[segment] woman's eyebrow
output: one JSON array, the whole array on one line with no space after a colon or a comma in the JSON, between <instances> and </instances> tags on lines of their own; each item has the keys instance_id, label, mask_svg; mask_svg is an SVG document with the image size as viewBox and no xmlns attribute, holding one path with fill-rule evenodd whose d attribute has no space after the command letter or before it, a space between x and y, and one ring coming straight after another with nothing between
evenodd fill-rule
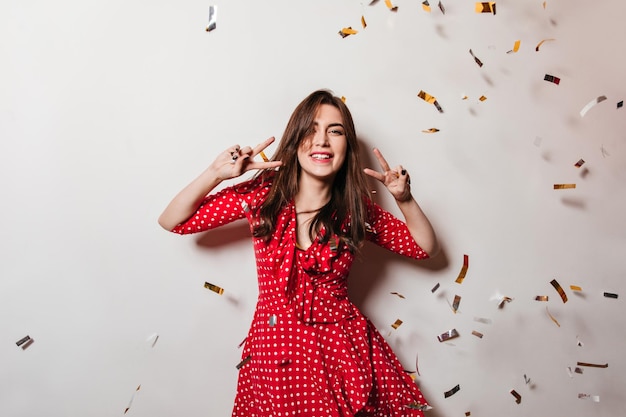
<instances>
[{"instance_id":1,"label":"woman's eyebrow","mask_svg":"<svg viewBox=\"0 0 626 417\"><path fill-rule=\"evenodd\" d=\"M343 124L341 123L332 123L327 126L329 127L334 127L338 126L344 128Z\"/></svg>"}]
</instances>

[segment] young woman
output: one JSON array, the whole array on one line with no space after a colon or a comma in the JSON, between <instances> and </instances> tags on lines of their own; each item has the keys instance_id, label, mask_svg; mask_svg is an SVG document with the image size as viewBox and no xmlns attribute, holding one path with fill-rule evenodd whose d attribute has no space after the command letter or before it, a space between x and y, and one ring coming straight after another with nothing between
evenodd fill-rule
<instances>
[{"instance_id":1,"label":"young woman","mask_svg":"<svg viewBox=\"0 0 626 417\"><path fill-rule=\"evenodd\" d=\"M233 146L221 153L209 167L174 198L159 218L161 226L176 233L185 234L204 231L245 217L249 221L255 249L259 288L256 310L243 350L233 415L239 417L278 417L285 416L322 417L374 416L381 417L421 416L426 403L419 390L375 327L348 299L346 282L353 259L364 241L368 240L399 254L418 259L426 258L438 251L435 234L427 218L411 195L409 175L401 166L391 169L378 150L374 150L383 172L361 168L358 143L351 115L344 103L329 91L321 90L312 93L299 104L292 114L272 161L259 162L254 158L273 142L273 137L253 148ZM371 201L364 174L381 181L394 197L404 217L404 223ZM249 170L260 170L253 179L210 193L222 181L237 177Z\"/></svg>"}]
</instances>

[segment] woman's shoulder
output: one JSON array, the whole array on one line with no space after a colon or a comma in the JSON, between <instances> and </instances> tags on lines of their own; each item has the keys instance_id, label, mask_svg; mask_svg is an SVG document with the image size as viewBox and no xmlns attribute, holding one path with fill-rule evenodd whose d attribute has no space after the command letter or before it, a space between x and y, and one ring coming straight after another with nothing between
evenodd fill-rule
<instances>
[{"instance_id":1,"label":"woman's shoulder","mask_svg":"<svg viewBox=\"0 0 626 417\"><path fill-rule=\"evenodd\" d=\"M271 188L276 173L272 170L267 170L262 172L261 172L250 179L233 186L233 190L237 193L241 195L241 197L252 202L259 202L265 199Z\"/></svg>"}]
</instances>

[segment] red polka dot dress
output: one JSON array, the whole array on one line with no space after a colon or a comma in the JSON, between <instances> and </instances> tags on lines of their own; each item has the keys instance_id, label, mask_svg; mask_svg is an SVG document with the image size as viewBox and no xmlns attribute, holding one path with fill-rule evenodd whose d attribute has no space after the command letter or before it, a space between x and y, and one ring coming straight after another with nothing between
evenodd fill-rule
<instances>
[{"instance_id":1,"label":"red polka dot dress","mask_svg":"<svg viewBox=\"0 0 626 417\"><path fill-rule=\"evenodd\" d=\"M374 326L347 298L347 279L354 256L340 239L332 235L326 243L322 243L323 230L305 251L296 247L296 220L294 203L290 203L282 209L270 240L253 238L256 258L259 290L256 310L242 353L233 417L285 417L289 416L312 417L380 417L423 416L423 412L407 405L426 404L425 399L384 339ZM171 231L182 234L205 231L246 217L252 226L257 222L254 214L271 187L271 178L250 180L237 186L226 188L206 198L195 214ZM368 202L369 210L367 239L394 252L417 259L429 257L412 238L405 224L372 202Z\"/></svg>"}]
</instances>

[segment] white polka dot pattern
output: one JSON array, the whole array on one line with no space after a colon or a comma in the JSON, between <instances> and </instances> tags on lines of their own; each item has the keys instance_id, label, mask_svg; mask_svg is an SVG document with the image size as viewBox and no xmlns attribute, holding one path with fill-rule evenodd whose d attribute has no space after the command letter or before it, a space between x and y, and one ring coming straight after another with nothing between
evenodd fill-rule
<instances>
[{"instance_id":1,"label":"white polka dot pattern","mask_svg":"<svg viewBox=\"0 0 626 417\"><path fill-rule=\"evenodd\" d=\"M322 243L323 231L306 250L297 250L295 242L295 209L292 202L281 211L271 240L253 239L256 258L259 290L257 306L241 357L250 359L240 368L233 417L284 417L288 416L315 417L327 416L336 417L384 417L423 416L422 411L406 408L411 402L426 403L419 389L406 373L389 346L370 321L363 316L347 298L347 277L354 257L342 241L331 236L330 242ZM252 226L256 220L253 215L269 191L271 179L263 181L257 179L244 183L247 193L239 193L232 186L206 198L196 213L172 231L182 234L204 231L246 217ZM394 252L419 259L428 256L413 240L405 224L368 200L369 226L368 239Z\"/></svg>"}]
</instances>

